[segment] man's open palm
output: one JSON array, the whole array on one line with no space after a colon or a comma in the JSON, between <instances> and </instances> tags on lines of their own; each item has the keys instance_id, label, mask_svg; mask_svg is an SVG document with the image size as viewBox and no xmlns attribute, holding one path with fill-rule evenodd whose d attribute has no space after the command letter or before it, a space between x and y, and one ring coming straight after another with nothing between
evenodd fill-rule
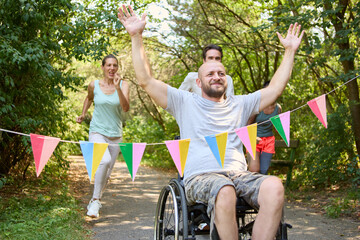
<instances>
[{"instance_id":1,"label":"man's open palm","mask_svg":"<svg viewBox=\"0 0 360 240\"><path fill-rule=\"evenodd\" d=\"M300 33L301 25L300 25L297 23L293 24L295 25L291 24L289 27L288 32L285 38L282 37L280 33L277 32L278 37L281 43L284 47L286 49L297 50L301 42L304 32L303 30L301 33L300 35Z\"/></svg>"},{"instance_id":2,"label":"man's open palm","mask_svg":"<svg viewBox=\"0 0 360 240\"><path fill-rule=\"evenodd\" d=\"M123 6L119 8L118 17L120 21L126 29L130 36L133 36L137 34L142 34L146 24L146 14L144 13L141 18L141 19L138 18L131 7L132 6L128 6L130 13L125 5L123 5Z\"/></svg>"}]
</instances>

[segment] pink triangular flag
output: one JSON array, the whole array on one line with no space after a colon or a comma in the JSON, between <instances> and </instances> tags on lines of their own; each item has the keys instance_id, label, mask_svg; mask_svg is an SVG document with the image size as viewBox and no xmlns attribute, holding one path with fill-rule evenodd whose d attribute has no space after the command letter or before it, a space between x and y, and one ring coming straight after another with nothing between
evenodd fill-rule
<instances>
[{"instance_id":1,"label":"pink triangular flag","mask_svg":"<svg viewBox=\"0 0 360 240\"><path fill-rule=\"evenodd\" d=\"M255 159L256 149L256 145L257 127L257 123L254 124L240 128L235 130L236 134L237 134L247 150L249 152L253 159Z\"/></svg>"},{"instance_id":2,"label":"pink triangular flag","mask_svg":"<svg viewBox=\"0 0 360 240\"><path fill-rule=\"evenodd\" d=\"M146 145L146 143L133 143L133 163L132 170L133 172L132 177L133 175L132 181L134 181L137 171L143 155Z\"/></svg>"},{"instance_id":3,"label":"pink triangular flag","mask_svg":"<svg viewBox=\"0 0 360 240\"><path fill-rule=\"evenodd\" d=\"M36 171L37 177L38 177L54 151L60 140L60 138L57 138L40 135L34 134L30 134L31 142L32 147L34 156Z\"/></svg>"},{"instance_id":4,"label":"pink triangular flag","mask_svg":"<svg viewBox=\"0 0 360 240\"><path fill-rule=\"evenodd\" d=\"M290 111L288 111L284 113L278 115L279 117L283 128L287 143L288 146L290 146Z\"/></svg>"},{"instance_id":5,"label":"pink triangular flag","mask_svg":"<svg viewBox=\"0 0 360 240\"><path fill-rule=\"evenodd\" d=\"M175 165L181 177L183 174L181 170L180 149L179 151L179 140L168 140L170 141L165 141L165 143L167 147Z\"/></svg>"},{"instance_id":6,"label":"pink triangular flag","mask_svg":"<svg viewBox=\"0 0 360 240\"><path fill-rule=\"evenodd\" d=\"M326 105L326 101L325 94L324 94L320 96L307 102L307 103L313 112L318 118L326 129L327 127L327 118Z\"/></svg>"}]
</instances>

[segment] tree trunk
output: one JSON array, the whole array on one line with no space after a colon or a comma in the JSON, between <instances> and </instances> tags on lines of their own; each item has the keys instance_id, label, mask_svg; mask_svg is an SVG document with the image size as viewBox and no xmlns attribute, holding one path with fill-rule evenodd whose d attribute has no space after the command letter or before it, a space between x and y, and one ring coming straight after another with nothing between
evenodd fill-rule
<instances>
[{"instance_id":1,"label":"tree trunk","mask_svg":"<svg viewBox=\"0 0 360 240\"><path fill-rule=\"evenodd\" d=\"M355 70L355 66L354 61L355 56L351 57L347 56L348 52L350 52L350 42L348 36L343 34L344 30L348 30L345 23L346 22L345 15L346 11L349 6L349 0L340 0L338 4L335 8L336 12L332 15L328 16L330 20L334 26L336 34L335 37L335 42L341 51L340 57L346 60L341 61L345 75L350 75L349 73ZM352 118L352 126L354 133L357 154L360 154L360 110L359 87L356 80L350 81L347 86L347 96L349 100L351 116ZM333 10L332 3L328 1L324 1L324 6L326 10Z\"/></svg>"}]
</instances>

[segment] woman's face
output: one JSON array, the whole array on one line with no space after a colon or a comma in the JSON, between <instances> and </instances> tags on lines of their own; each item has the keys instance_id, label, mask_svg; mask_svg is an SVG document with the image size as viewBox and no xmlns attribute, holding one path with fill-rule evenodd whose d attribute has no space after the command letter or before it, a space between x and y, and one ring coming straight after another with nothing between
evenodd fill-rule
<instances>
[{"instance_id":1,"label":"woman's face","mask_svg":"<svg viewBox=\"0 0 360 240\"><path fill-rule=\"evenodd\" d=\"M108 79L114 79L115 75L118 70L118 63L116 59L112 58L108 58L108 60L107 58L103 67L102 65L103 74L104 72L104 77Z\"/></svg>"}]
</instances>

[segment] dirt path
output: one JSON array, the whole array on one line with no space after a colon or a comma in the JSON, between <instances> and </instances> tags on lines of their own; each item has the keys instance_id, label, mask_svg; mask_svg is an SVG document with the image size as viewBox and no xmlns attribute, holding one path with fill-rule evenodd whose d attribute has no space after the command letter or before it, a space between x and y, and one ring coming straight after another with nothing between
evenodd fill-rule
<instances>
[{"instance_id":1,"label":"dirt path","mask_svg":"<svg viewBox=\"0 0 360 240\"><path fill-rule=\"evenodd\" d=\"M105 191L102 201L103 206L100 212L100 217L97 219L86 218L90 226L95 233L92 239L111 240L145 240L153 239L154 217L158 195L162 187L167 184L170 178L176 177L176 174L165 173L146 167L140 166L134 183L132 182L125 163L116 162L110 182ZM286 204L285 209L286 222L290 223L294 227L289 230L289 239L300 240L328 240L332 239L355 240L360 240L360 231L357 229L360 223L345 219L330 219L325 217L318 213L292 204ZM81 197L81 201L84 207L84 216L86 213L85 209L91 196L91 190L85 166L84 160L80 157L73 157L71 160L71 176L74 180L75 192Z\"/></svg>"}]
</instances>

